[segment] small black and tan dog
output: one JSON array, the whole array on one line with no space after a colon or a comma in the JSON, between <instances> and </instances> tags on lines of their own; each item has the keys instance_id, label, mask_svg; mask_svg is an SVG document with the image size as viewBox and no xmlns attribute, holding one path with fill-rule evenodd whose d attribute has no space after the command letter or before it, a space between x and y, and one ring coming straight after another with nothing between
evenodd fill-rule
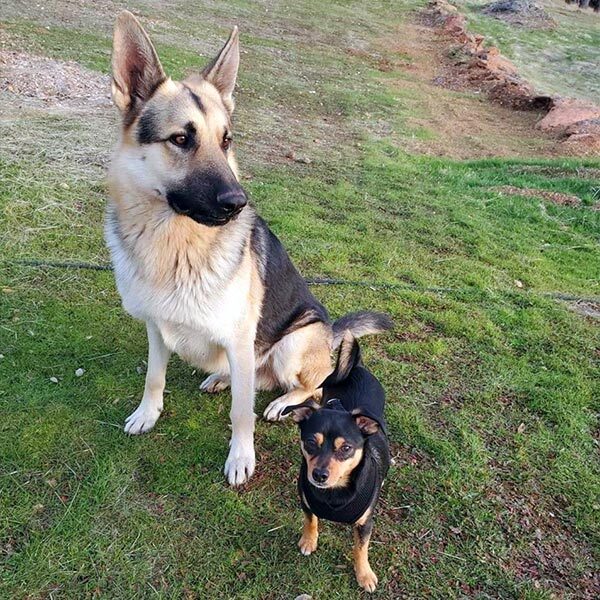
<instances>
[{"instance_id":1,"label":"small black and tan dog","mask_svg":"<svg viewBox=\"0 0 600 600\"><path fill-rule=\"evenodd\" d=\"M384 412L385 397L383 388L375 376L362 365L358 342L348 331L341 345L335 369L322 384L323 395L321 406L311 399L299 405L287 408L285 412L292 412L294 420L299 423L303 458L298 483L301 505L304 515L303 533L298 545L302 554L309 555L317 549L319 518L353 525L354 543L354 566L358 584L368 592L375 591L378 580L368 561L368 548L373 525L373 514L390 462L390 453L385 429Z\"/></svg>"}]
</instances>

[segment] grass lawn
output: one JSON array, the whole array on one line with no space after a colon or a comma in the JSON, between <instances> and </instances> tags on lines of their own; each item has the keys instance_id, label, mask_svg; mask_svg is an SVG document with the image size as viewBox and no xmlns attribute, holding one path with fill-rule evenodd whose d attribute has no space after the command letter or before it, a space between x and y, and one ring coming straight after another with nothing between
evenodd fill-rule
<instances>
[{"instance_id":1,"label":"grass lawn","mask_svg":"<svg viewBox=\"0 0 600 600\"><path fill-rule=\"evenodd\" d=\"M459 160L422 151L440 139L432 111L461 102L476 115L487 109L476 96L431 87L419 78L419 53L403 54L388 41L415 39L414 11L421 2L314 2L152 3L129 2L152 35L164 65L175 77L207 61L234 22L241 26L242 62L237 103L238 158L250 196L306 276L338 278L375 285L315 286L314 291L335 316L365 307L390 312L396 321L395 332L363 341L365 360L387 388L390 437L395 457L376 520L370 562L381 580L375 598L457 598L589 599L600 597L600 465L598 459L599 321L582 314L600 298L600 190L600 160L547 157L548 140L516 141L489 128L477 143L488 149L485 159ZM165 411L152 433L131 439L121 431L124 420L137 406L143 387L146 346L144 327L124 314L110 272L37 268L15 263L14 259L108 261L102 235L106 166L118 120L110 106L63 108L1 90L0 195L0 327L0 598L227 598L292 599L304 592L316 598L361 598L352 572L350 532L325 523L316 555L303 558L295 547L302 523L294 485L300 456L294 424L256 424L257 473L243 490L228 489L221 474L227 451L229 392L207 397L197 391L202 376L174 357L168 372ZM51 1L42 10L19 4L1 7L0 48L79 62L93 74L107 73L114 7L106 3ZM561 206L530 195L515 195L514 187L565 193L580 198L581 206ZM258 395L259 415L274 395Z\"/></svg>"}]
</instances>

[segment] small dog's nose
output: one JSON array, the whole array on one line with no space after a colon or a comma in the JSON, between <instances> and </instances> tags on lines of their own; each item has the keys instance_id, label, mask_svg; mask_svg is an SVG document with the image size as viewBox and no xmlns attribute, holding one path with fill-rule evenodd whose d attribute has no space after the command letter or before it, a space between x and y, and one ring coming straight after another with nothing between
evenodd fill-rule
<instances>
[{"instance_id":1,"label":"small dog's nose","mask_svg":"<svg viewBox=\"0 0 600 600\"><path fill-rule=\"evenodd\" d=\"M220 208L225 212L230 214L238 212L247 204L247 196L241 188L239 189L230 190L217 194L217 202Z\"/></svg>"},{"instance_id":2,"label":"small dog's nose","mask_svg":"<svg viewBox=\"0 0 600 600\"><path fill-rule=\"evenodd\" d=\"M327 469L323 469L315 468L313 471L313 479L318 483L323 483L328 479L329 473Z\"/></svg>"}]
</instances>

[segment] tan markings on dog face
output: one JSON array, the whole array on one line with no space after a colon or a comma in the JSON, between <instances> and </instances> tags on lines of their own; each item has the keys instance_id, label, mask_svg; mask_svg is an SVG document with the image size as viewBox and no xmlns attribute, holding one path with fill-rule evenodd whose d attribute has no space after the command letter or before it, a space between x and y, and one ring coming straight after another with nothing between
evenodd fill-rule
<instances>
[{"instance_id":1,"label":"tan markings on dog face","mask_svg":"<svg viewBox=\"0 0 600 600\"><path fill-rule=\"evenodd\" d=\"M352 457L345 460L338 459L334 453L328 456L316 455L312 455L307 452L303 442L301 442L301 449L307 463L307 473L310 481L314 481L313 476L313 470L318 467L327 469L329 472L329 476L323 487L331 488L340 487L345 487L348 483L351 473L360 463L363 456L363 452L362 448L356 449Z\"/></svg>"},{"instance_id":2,"label":"tan markings on dog face","mask_svg":"<svg viewBox=\"0 0 600 600\"><path fill-rule=\"evenodd\" d=\"M131 125L123 128L120 147L124 152L120 158L125 163L119 165L119 170L131 173L135 179L128 177L129 190L132 184L147 197L166 203L166 192L171 186L183 182L200 171L217 175L222 174L226 179L232 173L235 179L239 179L237 163L232 145L233 134L230 115L215 87L198 76L180 83L168 79L160 85ZM182 147L177 144L177 140L186 140Z\"/></svg>"},{"instance_id":3,"label":"tan markings on dog face","mask_svg":"<svg viewBox=\"0 0 600 600\"><path fill-rule=\"evenodd\" d=\"M341 460L334 455L329 463L328 468L330 473L328 481L328 487L343 487L347 485L352 472L362 460L363 452L362 447L355 450L354 455L350 458L345 460Z\"/></svg>"},{"instance_id":4,"label":"tan markings on dog face","mask_svg":"<svg viewBox=\"0 0 600 600\"><path fill-rule=\"evenodd\" d=\"M319 447L322 446L322 445L324 441L324 435L321 433L316 433L314 436L316 442Z\"/></svg>"},{"instance_id":5,"label":"tan markings on dog face","mask_svg":"<svg viewBox=\"0 0 600 600\"><path fill-rule=\"evenodd\" d=\"M333 444L335 450L337 451L341 449L341 448L346 442L345 438L341 437L336 437Z\"/></svg>"}]
</instances>

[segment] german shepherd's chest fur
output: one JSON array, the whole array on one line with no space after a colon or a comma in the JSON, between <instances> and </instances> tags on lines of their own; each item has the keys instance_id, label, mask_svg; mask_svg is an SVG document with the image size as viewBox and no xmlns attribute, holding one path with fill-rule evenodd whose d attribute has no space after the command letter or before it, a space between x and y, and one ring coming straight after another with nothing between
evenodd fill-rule
<instances>
[{"instance_id":1,"label":"german shepherd's chest fur","mask_svg":"<svg viewBox=\"0 0 600 600\"><path fill-rule=\"evenodd\" d=\"M247 208L237 220L219 228L218 235L209 228L200 227L184 216L175 215L168 207L148 206L142 220L136 215L134 221L119 216L115 205L111 203L108 208L106 224L106 237L114 264L117 285L125 310L135 318L145 321L152 321L160 331L167 347L195 366L210 371L217 369L221 351L241 329L256 324L260 310L261 294L252 283L258 276L250 251L249 240L254 219L254 213Z\"/></svg>"}]
</instances>

